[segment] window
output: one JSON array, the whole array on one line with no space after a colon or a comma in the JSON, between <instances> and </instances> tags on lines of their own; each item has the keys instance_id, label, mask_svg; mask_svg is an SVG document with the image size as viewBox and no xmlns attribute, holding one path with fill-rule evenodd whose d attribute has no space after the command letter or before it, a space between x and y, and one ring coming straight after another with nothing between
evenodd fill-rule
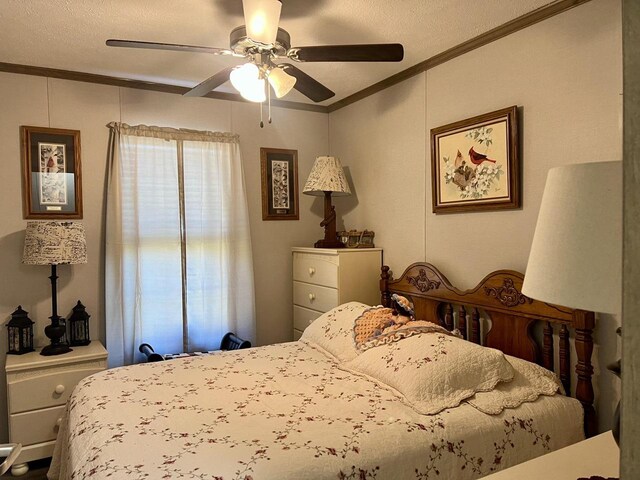
<instances>
[{"instance_id":1,"label":"window","mask_svg":"<svg viewBox=\"0 0 640 480\"><path fill-rule=\"evenodd\" d=\"M224 333L231 330L246 338L254 338L253 276L248 216L238 139L237 135L202 132L191 132L153 127L131 127L121 124L110 124L111 132L106 237L105 304L108 348L112 365L130 364L141 357L137 350L140 343L146 342L162 353L216 349Z\"/></svg>"}]
</instances>

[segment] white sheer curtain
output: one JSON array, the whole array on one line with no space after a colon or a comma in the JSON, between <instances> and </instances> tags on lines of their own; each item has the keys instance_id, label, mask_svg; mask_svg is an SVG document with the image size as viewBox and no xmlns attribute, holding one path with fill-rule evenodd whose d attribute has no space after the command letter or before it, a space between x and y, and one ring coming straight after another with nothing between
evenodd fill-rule
<instances>
[{"instance_id":1,"label":"white sheer curtain","mask_svg":"<svg viewBox=\"0 0 640 480\"><path fill-rule=\"evenodd\" d=\"M253 339L255 330L253 275L248 214L238 139L236 135L205 132L198 132L112 123L109 153L106 238L105 301L107 342L110 366L134 363L139 358L138 345L146 341L161 353L212 349L217 347L224 332L233 331L243 338Z\"/></svg>"}]
</instances>

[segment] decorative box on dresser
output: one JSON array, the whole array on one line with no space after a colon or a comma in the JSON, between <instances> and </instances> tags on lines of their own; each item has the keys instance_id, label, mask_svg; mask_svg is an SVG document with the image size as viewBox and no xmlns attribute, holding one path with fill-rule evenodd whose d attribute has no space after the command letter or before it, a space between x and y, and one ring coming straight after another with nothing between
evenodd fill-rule
<instances>
[{"instance_id":1,"label":"decorative box on dresser","mask_svg":"<svg viewBox=\"0 0 640 480\"><path fill-rule=\"evenodd\" d=\"M379 278L382 261L382 248L333 249L296 247L292 249L293 255L293 340L299 339L305 328L323 313L345 302L356 301L372 305L380 304Z\"/></svg>"},{"instance_id":2,"label":"decorative box on dresser","mask_svg":"<svg viewBox=\"0 0 640 480\"><path fill-rule=\"evenodd\" d=\"M21 443L23 447L11 470L14 475L21 475L29 471L27 462L52 456L57 432L67 400L77 383L86 376L107 369L107 352L100 342L93 340L88 346L72 347L73 351L65 354L50 356L43 356L37 351L21 355L7 355L6 366L9 424L9 438L11 443Z\"/></svg>"}]
</instances>

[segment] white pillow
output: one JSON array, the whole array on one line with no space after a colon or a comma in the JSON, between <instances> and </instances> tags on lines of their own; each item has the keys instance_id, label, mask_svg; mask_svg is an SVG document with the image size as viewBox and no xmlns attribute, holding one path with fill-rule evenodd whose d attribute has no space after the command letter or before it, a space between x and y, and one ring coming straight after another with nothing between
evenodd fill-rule
<instances>
[{"instance_id":1,"label":"white pillow","mask_svg":"<svg viewBox=\"0 0 640 480\"><path fill-rule=\"evenodd\" d=\"M391 389L420 414L434 414L448 408L456 407L463 401L478 392L491 390L500 382L511 380L514 375L514 370L502 352L475 344L451 335L440 333L421 333L390 344L381 345L367 350L339 368L368 378Z\"/></svg>"},{"instance_id":2,"label":"white pillow","mask_svg":"<svg viewBox=\"0 0 640 480\"><path fill-rule=\"evenodd\" d=\"M512 381L498 384L493 390L486 392L479 392L465 401L482 412L491 415L498 415L506 408L515 408L526 402L532 402L542 395L550 396L564 391L558 378L554 373L536 364L511 356L505 356L514 369L514 377Z\"/></svg>"},{"instance_id":3,"label":"white pillow","mask_svg":"<svg viewBox=\"0 0 640 480\"><path fill-rule=\"evenodd\" d=\"M356 357L359 353L355 346L353 338L353 328L355 320L370 306L357 302L350 302L341 305L323 314L312 322L310 326L306 328L299 340L320 348L332 356L339 361L348 361Z\"/></svg>"}]
</instances>

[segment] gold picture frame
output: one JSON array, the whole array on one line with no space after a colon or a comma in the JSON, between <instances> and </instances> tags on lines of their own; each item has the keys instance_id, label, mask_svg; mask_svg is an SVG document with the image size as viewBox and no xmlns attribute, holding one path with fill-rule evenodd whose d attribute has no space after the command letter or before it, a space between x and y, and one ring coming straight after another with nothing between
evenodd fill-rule
<instances>
[{"instance_id":1,"label":"gold picture frame","mask_svg":"<svg viewBox=\"0 0 640 480\"><path fill-rule=\"evenodd\" d=\"M432 196L433 213L451 213L505 209L516 209L521 207L521 184L518 137L517 106L506 108L436 128L431 130Z\"/></svg>"}]
</instances>

